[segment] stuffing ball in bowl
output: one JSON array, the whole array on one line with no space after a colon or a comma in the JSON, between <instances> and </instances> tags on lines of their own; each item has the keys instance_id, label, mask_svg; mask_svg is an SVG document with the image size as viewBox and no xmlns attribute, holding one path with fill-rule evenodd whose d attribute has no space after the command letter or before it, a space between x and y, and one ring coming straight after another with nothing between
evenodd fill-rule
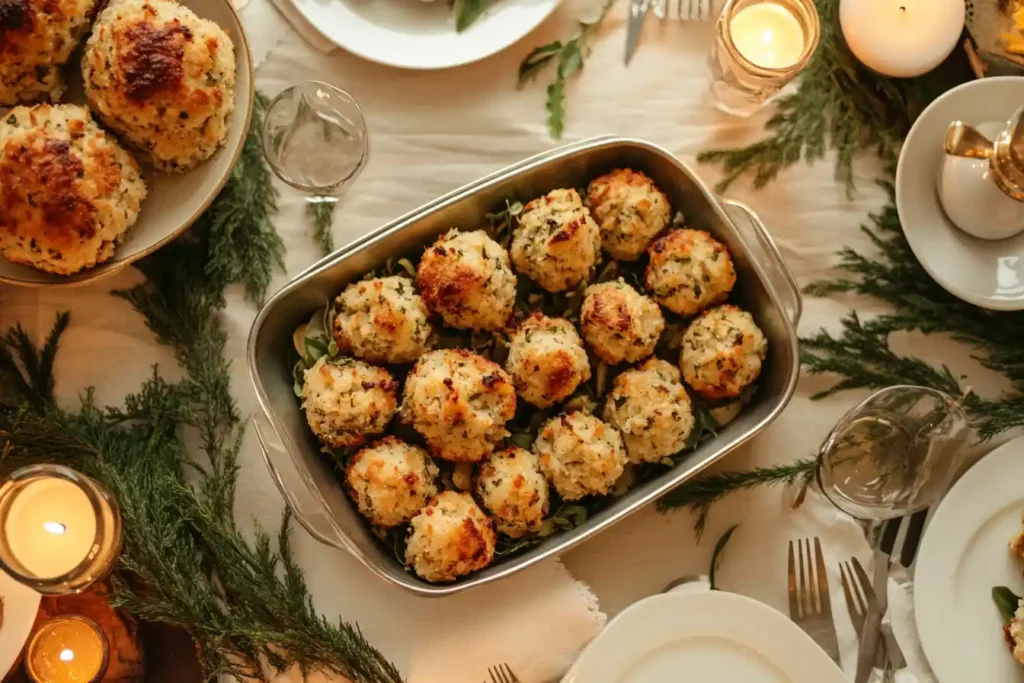
<instances>
[{"instance_id":1,"label":"stuffing ball in bowl","mask_svg":"<svg viewBox=\"0 0 1024 683\"><path fill-rule=\"evenodd\" d=\"M511 259L517 271L527 276L543 288L551 292L560 292L573 288L592 277L596 265L600 260L601 238L599 229L574 189L554 191L527 204L520 216L511 246Z\"/></svg>"},{"instance_id":2,"label":"stuffing ball in bowl","mask_svg":"<svg viewBox=\"0 0 1024 683\"><path fill-rule=\"evenodd\" d=\"M658 305L649 298L642 295L621 278L616 281L600 283L587 288L581 311L581 327L584 337L599 358L611 365L623 362L635 362L652 354L665 325L664 318Z\"/></svg>"},{"instance_id":3,"label":"stuffing ball in bowl","mask_svg":"<svg viewBox=\"0 0 1024 683\"><path fill-rule=\"evenodd\" d=\"M134 225L147 190L134 158L92 120L87 109L72 105L41 105L36 107L17 107L0 118L0 250L10 261L60 275L69 275L109 260L126 232Z\"/></svg>"},{"instance_id":4,"label":"stuffing ball in bowl","mask_svg":"<svg viewBox=\"0 0 1024 683\"><path fill-rule=\"evenodd\" d=\"M448 491L436 495L411 521L405 554L406 565L412 568L418 576L430 582L451 582L462 576L484 568L492 562L497 538L492 522L475 502L470 494Z\"/></svg>"},{"instance_id":5,"label":"stuffing ball in bowl","mask_svg":"<svg viewBox=\"0 0 1024 683\"><path fill-rule=\"evenodd\" d=\"M588 495L607 494L621 475L627 460L621 436L617 430L593 416L582 412L576 411L551 418L542 428L533 445L533 450L539 457L542 471L564 500L576 500Z\"/></svg>"},{"instance_id":6,"label":"stuffing ball in bowl","mask_svg":"<svg viewBox=\"0 0 1024 683\"><path fill-rule=\"evenodd\" d=\"M363 444L367 437L383 433L396 410L398 385L387 371L350 358L341 357L332 359L325 356L318 359L314 365L305 371L302 393L303 406L309 426L322 443L333 448L357 446Z\"/></svg>"},{"instance_id":7,"label":"stuffing ball in bowl","mask_svg":"<svg viewBox=\"0 0 1024 683\"><path fill-rule=\"evenodd\" d=\"M723 303L736 283L736 272L727 248L704 231L682 229L672 231L652 243L648 250L650 258L646 271L646 283L652 297L660 304L669 310L684 316L692 316L707 307Z\"/></svg>"},{"instance_id":8,"label":"stuffing ball in bowl","mask_svg":"<svg viewBox=\"0 0 1024 683\"><path fill-rule=\"evenodd\" d=\"M603 414L604 420L620 431L630 461L634 463L657 462L682 450L690 436L694 423L692 408L678 369L666 361L651 358L637 368L618 375L608 396Z\"/></svg>"},{"instance_id":9,"label":"stuffing ball in bowl","mask_svg":"<svg viewBox=\"0 0 1024 683\"><path fill-rule=\"evenodd\" d=\"M668 199L645 174L627 169L617 169L592 181L588 187L587 203L593 216L600 228L603 249L614 258L625 261L634 261L643 254L651 240L671 222L671 212Z\"/></svg>"},{"instance_id":10,"label":"stuffing ball in bowl","mask_svg":"<svg viewBox=\"0 0 1024 683\"><path fill-rule=\"evenodd\" d=\"M504 424L514 416L516 405L515 391L511 379L499 365L465 349L429 351L419 359L406 379L401 414L402 420L416 429L426 440L434 456L447 460L476 462L490 454L498 442L509 434Z\"/></svg>"},{"instance_id":11,"label":"stuffing ball in bowl","mask_svg":"<svg viewBox=\"0 0 1024 683\"><path fill-rule=\"evenodd\" d=\"M548 483L540 469L539 457L530 451L514 447L494 453L481 463L476 476L474 489L477 497L495 519L498 531L512 538L519 538L525 534L539 531L549 508Z\"/></svg>"},{"instance_id":12,"label":"stuffing ball in bowl","mask_svg":"<svg viewBox=\"0 0 1024 683\"><path fill-rule=\"evenodd\" d=\"M707 311L691 322L684 335L680 363L684 380L692 389L705 398L712 400L737 397L744 389L758 378L767 352L767 340L749 313L731 305L724 305Z\"/></svg>"},{"instance_id":13,"label":"stuffing ball in bowl","mask_svg":"<svg viewBox=\"0 0 1024 683\"><path fill-rule=\"evenodd\" d=\"M496 331L505 328L511 318L516 295L517 279L510 266L508 252L483 231L464 232L453 228L425 251L417 269L417 283L427 307L441 316L447 325L458 328Z\"/></svg>"},{"instance_id":14,"label":"stuffing ball in bowl","mask_svg":"<svg viewBox=\"0 0 1024 683\"><path fill-rule=\"evenodd\" d=\"M439 469L424 449L406 443L392 436L387 436L368 447L361 449L348 460L345 476L346 488L361 514L377 527L393 527L409 522L438 491L436 483Z\"/></svg>"},{"instance_id":15,"label":"stuffing ball in bowl","mask_svg":"<svg viewBox=\"0 0 1024 683\"><path fill-rule=\"evenodd\" d=\"M192 11L170 0L121 0L110 4L100 15L87 42L82 64L86 94L90 105L102 121L147 154L155 167L166 172L184 172L209 159L226 140L233 108L236 73L234 46L227 34L214 22L198 18Z\"/></svg>"},{"instance_id":16,"label":"stuffing ball in bowl","mask_svg":"<svg viewBox=\"0 0 1024 683\"><path fill-rule=\"evenodd\" d=\"M65 91L61 70L87 30L97 4L96 0L0 0L0 106L12 106L17 104L45 101L57 101Z\"/></svg>"},{"instance_id":17,"label":"stuffing ball in bowl","mask_svg":"<svg viewBox=\"0 0 1024 683\"><path fill-rule=\"evenodd\" d=\"M335 300L336 313L333 324L333 336L340 349L370 362L385 363L411 363L428 350L433 328L429 320L429 312L410 279L398 276L375 278L350 284Z\"/></svg>"},{"instance_id":18,"label":"stuffing ball in bowl","mask_svg":"<svg viewBox=\"0 0 1024 683\"><path fill-rule=\"evenodd\" d=\"M551 319L539 311L522 321L510 340L509 354L506 367L520 396L530 404L543 408L549 407L569 397L581 383L587 381L591 375L588 358L576 329L569 321L561 318Z\"/></svg>"}]
</instances>

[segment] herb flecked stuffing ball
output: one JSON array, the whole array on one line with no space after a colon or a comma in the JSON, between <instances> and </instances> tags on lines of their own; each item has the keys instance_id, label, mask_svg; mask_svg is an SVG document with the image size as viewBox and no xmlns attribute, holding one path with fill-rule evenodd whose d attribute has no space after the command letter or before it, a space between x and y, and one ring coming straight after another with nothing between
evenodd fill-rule
<instances>
[{"instance_id":1,"label":"herb flecked stuffing ball","mask_svg":"<svg viewBox=\"0 0 1024 683\"><path fill-rule=\"evenodd\" d=\"M652 243L648 250L650 258L646 271L646 284L652 298L667 309L683 316L691 316L708 307L724 302L736 283L736 273L729 251L707 232L686 229L672 231Z\"/></svg>"},{"instance_id":2,"label":"herb flecked stuffing ball","mask_svg":"<svg viewBox=\"0 0 1024 683\"><path fill-rule=\"evenodd\" d=\"M520 396L530 404L542 408L549 407L569 397L580 384L588 380L591 375L589 361L581 339L570 321L559 318L549 318L539 311L522 321L509 341L509 352L506 367Z\"/></svg>"},{"instance_id":3,"label":"herb flecked stuffing ball","mask_svg":"<svg viewBox=\"0 0 1024 683\"><path fill-rule=\"evenodd\" d=\"M581 327L583 336L600 359L611 365L623 362L635 362L653 353L665 325L664 317L658 305L619 278L617 281L606 282L590 286L586 290L581 312Z\"/></svg>"},{"instance_id":4,"label":"herb flecked stuffing ball","mask_svg":"<svg viewBox=\"0 0 1024 683\"><path fill-rule=\"evenodd\" d=\"M64 82L61 71L87 31L97 0L0 0L0 106L13 106L17 104L50 101L56 102L64 92Z\"/></svg>"},{"instance_id":5,"label":"herb flecked stuffing ball","mask_svg":"<svg viewBox=\"0 0 1024 683\"><path fill-rule=\"evenodd\" d=\"M619 374L615 379L603 412L604 419L621 433L629 459L633 463L657 462L683 450L695 424L690 400L682 383L679 370L664 360L650 358L637 368Z\"/></svg>"},{"instance_id":6,"label":"herb flecked stuffing ball","mask_svg":"<svg viewBox=\"0 0 1024 683\"><path fill-rule=\"evenodd\" d=\"M215 22L198 18L192 11L171 0L120 0L111 3L100 15L87 42L82 64L86 95L93 110L105 124L147 153L156 168L169 172L184 172L209 159L227 138L235 99L236 63L233 42Z\"/></svg>"},{"instance_id":7,"label":"herb flecked stuffing ball","mask_svg":"<svg viewBox=\"0 0 1024 683\"><path fill-rule=\"evenodd\" d=\"M533 445L533 450L539 457L542 471L565 501L577 500L585 496L607 494L622 474L627 460L621 436L617 430L593 416L579 411L557 416L545 423Z\"/></svg>"},{"instance_id":8,"label":"herb flecked stuffing ball","mask_svg":"<svg viewBox=\"0 0 1024 683\"><path fill-rule=\"evenodd\" d=\"M360 361L344 357L330 358L325 356L318 359L314 365L305 371L302 391L303 405L309 426L323 444L333 448L357 446L363 444L368 437L383 433L396 410L398 385L387 371Z\"/></svg>"},{"instance_id":9,"label":"herb flecked stuffing ball","mask_svg":"<svg viewBox=\"0 0 1024 683\"><path fill-rule=\"evenodd\" d=\"M634 261L642 255L653 238L670 224L671 209L667 198L645 174L627 168L615 170L592 181L587 190L587 203L594 218L600 227L603 250L614 258L624 261Z\"/></svg>"},{"instance_id":10,"label":"herb flecked stuffing ball","mask_svg":"<svg viewBox=\"0 0 1024 683\"><path fill-rule=\"evenodd\" d=\"M411 521L405 554L406 565L412 568L418 576L430 582L450 582L472 572L485 568L492 562L497 539L492 520L485 515L470 494L447 491L436 495Z\"/></svg>"},{"instance_id":11,"label":"herb flecked stuffing ball","mask_svg":"<svg viewBox=\"0 0 1024 683\"><path fill-rule=\"evenodd\" d=\"M134 158L92 120L87 109L72 105L40 105L35 107L17 107L0 117L0 250L11 261L51 273L69 275L109 260L127 232L135 223L147 191Z\"/></svg>"},{"instance_id":12,"label":"herb flecked stuffing ball","mask_svg":"<svg viewBox=\"0 0 1024 683\"><path fill-rule=\"evenodd\" d=\"M368 447L361 449L348 460L345 476L346 488L361 514L373 524L382 527L394 527L405 523L412 519L438 491L436 483L438 468L425 450L402 441L392 436L387 436Z\"/></svg>"},{"instance_id":13,"label":"herb flecked stuffing ball","mask_svg":"<svg viewBox=\"0 0 1024 683\"><path fill-rule=\"evenodd\" d=\"M692 389L705 398L712 400L737 397L743 390L757 379L767 352L767 340L749 313L731 305L724 305L705 312L692 321L684 334L680 362L684 380Z\"/></svg>"},{"instance_id":14,"label":"herb flecked stuffing ball","mask_svg":"<svg viewBox=\"0 0 1024 683\"><path fill-rule=\"evenodd\" d=\"M474 489L477 497L495 519L497 530L512 538L519 538L528 533L539 531L548 512L549 502L548 483L540 469L540 460L536 454L521 448L512 447L492 454L478 466Z\"/></svg>"},{"instance_id":15,"label":"herb flecked stuffing ball","mask_svg":"<svg viewBox=\"0 0 1024 683\"><path fill-rule=\"evenodd\" d=\"M446 460L476 462L490 454L498 443L509 434L504 425L515 415L516 397L511 378L499 365L474 353L462 349L430 351L419 359L406 379L400 418L422 435L435 456Z\"/></svg>"},{"instance_id":16,"label":"herb flecked stuffing ball","mask_svg":"<svg viewBox=\"0 0 1024 683\"><path fill-rule=\"evenodd\" d=\"M601 237L599 229L575 189L558 189L528 203L520 216L511 246L511 259L517 271L527 276L543 288L551 292L560 292L574 288L591 277L601 257Z\"/></svg>"},{"instance_id":17,"label":"herb flecked stuffing ball","mask_svg":"<svg viewBox=\"0 0 1024 683\"><path fill-rule=\"evenodd\" d=\"M416 292L412 281L400 275L359 281L348 285L334 302L336 312L333 324L333 336L339 348L369 362L386 363L411 363L428 350L433 329L429 319L429 313L422 299Z\"/></svg>"},{"instance_id":18,"label":"herb flecked stuffing ball","mask_svg":"<svg viewBox=\"0 0 1024 683\"><path fill-rule=\"evenodd\" d=\"M512 317L516 294L517 279L511 268L508 253L483 231L463 232L453 228L424 252L417 269L417 283L422 297L429 309L441 316L446 324L455 328L496 331L504 329Z\"/></svg>"}]
</instances>

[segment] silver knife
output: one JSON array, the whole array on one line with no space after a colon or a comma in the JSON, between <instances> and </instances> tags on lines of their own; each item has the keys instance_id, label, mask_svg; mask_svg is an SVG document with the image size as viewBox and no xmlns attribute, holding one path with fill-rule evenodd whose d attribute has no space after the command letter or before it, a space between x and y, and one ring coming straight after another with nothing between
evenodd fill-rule
<instances>
[{"instance_id":1,"label":"silver knife","mask_svg":"<svg viewBox=\"0 0 1024 683\"><path fill-rule=\"evenodd\" d=\"M637 48L644 21L651 6L651 0L630 0L626 47L624 62L628 66Z\"/></svg>"},{"instance_id":2,"label":"silver knife","mask_svg":"<svg viewBox=\"0 0 1024 683\"><path fill-rule=\"evenodd\" d=\"M882 643L881 632L881 624L883 616L887 609L887 588L889 572L890 555L877 547L874 552L874 566L873 587L876 599L867 612L859 645L855 683L867 683L874 667L879 648Z\"/></svg>"}]
</instances>

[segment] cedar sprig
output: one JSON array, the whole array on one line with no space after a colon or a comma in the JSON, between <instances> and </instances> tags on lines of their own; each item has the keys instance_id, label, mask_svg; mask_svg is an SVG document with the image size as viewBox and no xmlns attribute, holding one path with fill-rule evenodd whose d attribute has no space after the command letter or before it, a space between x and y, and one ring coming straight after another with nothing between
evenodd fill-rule
<instances>
[{"instance_id":1,"label":"cedar sprig","mask_svg":"<svg viewBox=\"0 0 1024 683\"><path fill-rule=\"evenodd\" d=\"M704 476L682 484L658 500L658 509L663 512L676 509L687 508L696 513L695 528L699 540L706 527L708 516L712 506L725 497L735 492L766 486L780 486L809 483L814 476L816 459L801 459L792 464L759 468L748 471L726 472L708 476Z\"/></svg>"},{"instance_id":2,"label":"cedar sprig","mask_svg":"<svg viewBox=\"0 0 1024 683\"><path fill-rule=\"evenodd\" d=\"M311 221L314 231L314 240L319 246L324 256L331 254L334 250L334 241L332 231L337 202L330 200L308 202L306 208L307 217Z\"/></svg>"}]
</instances>

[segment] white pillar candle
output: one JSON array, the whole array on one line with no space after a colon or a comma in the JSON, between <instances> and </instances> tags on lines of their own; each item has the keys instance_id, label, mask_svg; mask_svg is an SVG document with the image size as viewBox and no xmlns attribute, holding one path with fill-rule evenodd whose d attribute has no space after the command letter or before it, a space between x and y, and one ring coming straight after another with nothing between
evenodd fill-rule
<instances>
[{"instance_id":1,"label":"white pillar candle","mask_svg":"<svg viewBox=\"0 0 1024 683\"><path fill-rule=\"evenodd\" d=\"M801 60L805 47L805 36L799 20L784 6L771 2L765 2L751 5L740 10L733 16L729 25L730 36L735 47L746 60L759 67L771 69L784 69L792 66Z\"/></svg>"},{"instance_id":2,"label":"white pillar candle","mask_svg":"<svg viewBox=\"0 0 1024 683\"><path fill-rule=\"evenodd\" d=\"M839 8L840 23L847 43L855 56L869 68L881 74L898 77L912 77L931 71L944 61L958 44L966 18L965 0L841 0Z\"/></svg>"},{"instance_id":3,"label":"white pillar candle","mask_svg":"<svg viewBox=\"0 0 1024 683\"><path fill-rule=\"evenodd\" d=\"M96 514L87 494L76 483L58 478L42 478L27 484L11 503L4 524L3 532L12 555L29 574L41 579L54 578L68 573L85 560L96 540L97 530Z\"/></svg>"}]
</instances>

